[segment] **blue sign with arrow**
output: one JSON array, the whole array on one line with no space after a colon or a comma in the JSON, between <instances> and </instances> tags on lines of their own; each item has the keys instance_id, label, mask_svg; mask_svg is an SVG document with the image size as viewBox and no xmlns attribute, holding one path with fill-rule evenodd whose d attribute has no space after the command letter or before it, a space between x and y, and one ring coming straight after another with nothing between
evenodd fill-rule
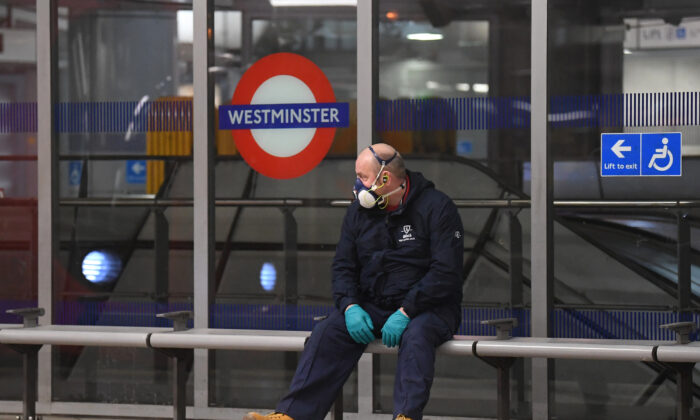
<instances>
[{"instance_id":1,"label":"blue sign with arrow","mask_svg":"<svg viewBox=\"0 0 700 420\"><path fill-rule=\"evenodd\" d=\"M601 138L601 176L681 176L681 133L602 133Z\"/></svg>"},{"instance_id":2,"label":"blue sign with arrow","mask_svg":"<svg viewBox=\"0 0 700 420\"><path fill-rule=\"evenodd\" d=\"M82 174L82 161L69 161L68 175L69 185L72 186L76 186L80 185Z\"/></svg>"},{"instance_id":3,"label":"blue sign with arrow","mask_svg":"<svg viewBox=\"0 0 700 420\"><path fill-rule=\"evenodd\" d=\"M126 182L130 184L146 184L146 178L147 168L145 160L126 160Z\"/></svg>"},{"instance_id":4,"label":"blue sign with arrow","mask_svg":"<svg viewBox=\"0 0 700 420\"><path fill-rule=\"evenodd\" d=\"M601 135L601 176L627 176L640 174L640 167L639 163L640 157L640 151L641 135L628 133L620 134L611 134L607 133Z\"/></svg>"}]
</instances>

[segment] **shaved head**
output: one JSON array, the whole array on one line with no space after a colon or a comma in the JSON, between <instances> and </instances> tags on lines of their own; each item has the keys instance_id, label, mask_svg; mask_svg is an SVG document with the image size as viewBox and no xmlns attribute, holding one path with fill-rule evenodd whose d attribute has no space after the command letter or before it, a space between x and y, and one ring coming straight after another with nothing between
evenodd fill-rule
<instances>
[{"instance_id":1,"label":"shaved head","mask_svg":"<svg viewBox=\"0 0 700 420\"><path fill-rule=\"evenodd\" d=\"M402 156L390 145L383 143L378 143L371 146L379 159L386 161L391 159L396 153L396 156L385 167L386 170L398 177L402 179L406 177L405 166ZM377 159L369 148L365 148L359 155L357 159L357 163L361 163L367 167L372 168L375 173L380 170L381 164Z\"/></svg>"}]
</instances>

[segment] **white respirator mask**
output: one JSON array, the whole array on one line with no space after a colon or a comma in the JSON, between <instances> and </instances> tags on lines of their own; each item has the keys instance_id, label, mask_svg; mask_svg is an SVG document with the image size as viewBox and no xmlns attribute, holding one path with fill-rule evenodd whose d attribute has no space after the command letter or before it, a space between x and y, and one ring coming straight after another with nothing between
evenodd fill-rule
<instances>
[{"instance_id":1,"label":"white respirator mask","mask_svg":"<svg viewBox=\"0 0 700 420\"><path fill-rule=\"evenodd\" d=\"M369 149L381 165L381 166L373 182L369 188L365 186L359 178L355 181L353 192L360 205L365 208L370 209L378 204L381 209L385 208L388 204L387 197L397 192L401 191L406 187L403 183L397 188L392 191L385 194L377 194L376 190L384 186L388 179L385 174L382 178L382 183L377 185L380 176L386 165L392 161L397 155L397 151L389 160L382 160L370 145Z\"/></svg>"}]
</instances>

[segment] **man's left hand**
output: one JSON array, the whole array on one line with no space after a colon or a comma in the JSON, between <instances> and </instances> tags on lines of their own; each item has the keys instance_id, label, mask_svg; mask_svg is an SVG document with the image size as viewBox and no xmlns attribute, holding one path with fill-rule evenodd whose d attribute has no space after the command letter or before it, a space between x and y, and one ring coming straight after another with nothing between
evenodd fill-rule
<instances>
[{"instance_id":1,"label":"man's left hand","mask_svg":"<svg viewBox=\"0 0 700 420\"><path fill-rule=\"evenodd\" d=\"M410 319L400 308L388 318L382 329L382 343L388 347L394 347L399 345L401 337L409 322L410 322Z\"/></svg>"}]
</instances>

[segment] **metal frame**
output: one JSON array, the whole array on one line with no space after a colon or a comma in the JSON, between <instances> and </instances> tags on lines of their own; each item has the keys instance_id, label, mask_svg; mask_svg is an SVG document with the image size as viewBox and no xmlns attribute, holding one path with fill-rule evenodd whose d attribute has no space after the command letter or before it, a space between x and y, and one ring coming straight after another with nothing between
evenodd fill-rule
<instances>
[{"instance_id":1,"label":"metal frame","mask_svg":"<svg viewBox=\"0 0 700 420\"><path fill-rule=\"evenodd\" d=\"M214 199L215 195L214 174L214 102L214 82L208 71L214 63L214 0L203 0L193 2L193 79L194 84L193 111L193 144L200 147L193 147L193 169L194 173L193 186L193 238L194 242L193 261L193 279L195 327L207 329L209 321L209 307L212 286L215 278L215 214ZM209 406L209 380L208 376L209 352L201 349L194 352L194 404L197 409ZM178 357L178 366L182 365L181 374L185 374L183 365ZM186 381L180 374L179 379ZM184 418L184 412L178 414Z\"/></svg>"},{"instance_id":2,"label":"metal frame","mask_svg":"<svg viewBox=\"0 0 700 420\"><path fill-rule=\"evenodd\" d=\"M54 219L59 205L187 206L194 206L194 307L196 328L207 328L214 267L214 206L279 205L293 207L307 204L301 200L271 200L265 204L248 200L214 200L212 81L207 70L212 63L213 39L207 35L213 19L213 0L193 1L194 37L194 137L196 146L193 151L194 171L193 200L137 200L121 203L110 200L58 200L57 141L53 125L54 105L57 101L56 0L36 0L37 76L38 131L37 136L38 197L38 258L38 305L46 309L45 323L52 324L52 289L53 259L58 247ZM531 204L532 260L532 336L549 337L552 302L552 231L553 207L698 207L698 202L682 201L648 202L554 202L552 198L552 168L547 129L547 0L532 0L531 45L531 122L532 196ZM357 153L374 142L374 109L377 81L377 34L378 0L360 0L357 6ZM40 411L49 414L105 414L140 417L166 417L171 407L163 406L86 403L60 403L51 401L51 374L52 370L50 346L44 346L38 357L38 398ZM187 409L193 418L229 418L244 410L214 408L208 407L208 350L199 349L194 352L195 406ZM532 364L533 419L549 419L551 402L548 382L552 368L546 358L534 358ZM359 396L359 418L389 418L389 416L371 414L373 406L373 355L364 354L358 366ZM688 226L685 214L679 212L679 302L682 309L686 306L688 283ZM456 200L459 207L529 207L529 200ZM0 411L16 412L22 408L20 402L0 402ZM244 42L250 39L249 26L252 15L244 15ZM330 200L330 205L342 207L349 203L344 200ZM514 305L518 302L518 292L514 290ZM513 273L514 281L521 273Z\"/></svg>"},{"instance_id":3,"label":"metal frame","mask_svg":"<svg viewBox=\"0 0 700 420\"><path fill-rule=\"evenodd\" d=\"M37 113L43 117L38 119L37 134L37 176L38 188L37 193L38 275L38 306L46 309L46 322L52 323L53 260L57 248L57 237L54 217L57 213L58 196L57 155L56 134L53 127L54 113L54 105L57 101L57 9L56 0L36 0L37 78ZM51 399L51 376L52 368L50 347L46 347L38 354L38 403L49 403Z\"/></svg>"},{"instance_id":4,"label":"metal frame","mask_svg":"<svg viewBox=\"0 0 700 420\"><path fill-rule=\"evenodd\" d=\"M533 337L550 337L550 316L553 299L553 270L552 251L553 247L552 168L547 128L547 0L532 0L531 45L531 185L532 192L531 219L531 267L532 333ZM549 388L550 370L554 363L544 358L534 358L532 362L532 416L534 420L545 420L549 418L550 408L550 392Z\"/></svg>"},{"instance_id":5,"label":"metal frame","mask_svg":"<svg viewBox=\"0 0 700 420\"><path fill-rule=\"evenodd\" d=\"M356 48L357 60L357 138L356 142L357 154L374 143L374 106L377 93L377 78L373 73L378 55L377 47L378 11L378 0L365 0L357 3L356 18L357 43ZM374 405L374 373L377 357L372 354L363 354L359 360L357 369L358 391L358 414L364 416L373 413Z\"/></svg>"},{"instance_id":6,"label":"metal frame","mask_svg":"<svg viewBox=\"0 0 700 420\"><path fill-rule=\"evenodd\" d=\"M376 95L374 71L375 67L373 65L376 55L376 26L375 22L378 0L365 0L358 1L357 8L357 82L357 154L373 143L374 130L373 123L374 98Z\"/></svg>"}]
</instances>

